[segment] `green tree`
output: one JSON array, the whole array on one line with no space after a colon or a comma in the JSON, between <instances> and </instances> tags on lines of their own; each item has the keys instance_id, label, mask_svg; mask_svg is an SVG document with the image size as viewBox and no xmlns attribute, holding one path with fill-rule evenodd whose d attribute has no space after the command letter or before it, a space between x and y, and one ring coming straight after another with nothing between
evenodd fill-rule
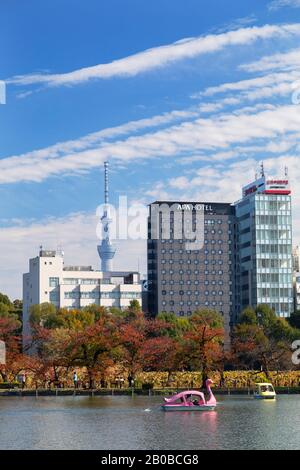
<instances>
[{"instance_id":1,"label":"green tree","mask_svg":"<svg viewBox=\"0 0 300 470\"><path fill-rule=\"evenodd\" d=\"M33 305L30 308L30 313L29 320L32 327L34 328L37 326L43 326L47 328L51 328L54 324L56 327L57 316L57 312L56 308L53 304L49 303L43 303L39 304Z\"/></svg>"},{"instance_id":2,"label":"green tree","mask_svg":"<svg viewBox=\"0 0 300 470\"><path fill-rule=\"evenodd\" d=\"M294 328L296 328L300 330L300 311L298 310L292 314L288 320L289 324Z\"/></svg>"},{"instance_id":3,"label":"green tree","mask_svg":"<svg viewBox=\"0 0 300 470\"><path fill-rule=\"evenodd\" d=\"M239 324L234 328L232 340L232 347L233 357L236 361L236 365L240 367L252 369L259 367L263 370L268 378L270 378L270 371L282 369L291 367L291 343L297 338L298 332L293 328L289 324L285 319L277 317L276 313L268 305L259 305L255 310L248 308L242 314Z\"/></svg>"},{"instance_id":4,"label":"green tree","mask_svg":"<svg viewBox=\"0 0 300 470\"><path fill-rule=\"evenodd\" d=\"M7 295L3 294L0 293L0 318L11 318L19 322L19 328L21 325L22 309L21 307L21 312L18 305L19 304L12 303Z\"/></svg>"}]
</instances>

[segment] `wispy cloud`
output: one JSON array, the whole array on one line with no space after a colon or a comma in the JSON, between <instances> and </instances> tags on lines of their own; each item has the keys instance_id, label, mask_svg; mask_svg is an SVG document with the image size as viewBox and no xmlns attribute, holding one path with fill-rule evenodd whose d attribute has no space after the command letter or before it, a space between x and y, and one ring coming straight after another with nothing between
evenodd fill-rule
<instances>
[{"instance_id":1,"label":"wispy cloud","mask_svg":"<svg viewBox=\"0 0 300 470\"><path fill-rule=\"evenodd\" d=\"M94 168L101 165L106 158L127 164L134 161L149 160L156 158L164 158L177 157L201 151L212 152L227 150L231 146L242 144L244 145L259 141L261 145L265 145L264 140L275 139L285 134L294 137L294 145L299 138L300 122L300 115L298 106L293 105L273 106L259 104L257 106L205 118L198 118L191 121L185 121L154 132L149 132L113 142L106 142L94 148L73 153L66 153L58 158L56 152L53 157L52 152L40 151L44 158L34 152L18 157L13 157L0 160L0 183L7 183L19 181L41 181L50 176L68 174Z\"/></svg>"},{"instance_id":2,"label":"wispy cloud","mask_svg":"<svg viewBox=\"0 0 300 470\"><path fill-rule=\"evenodd\" d=\"M132 77L142 73L146 72L173 64L184 59L190 59L205 54L217 52L231 46L251 44L258 40L263 40L275 37L284 37L300 34L300 24L288 24L284 25L267 25L260 27L255 26L246 28L242 28L220 34L213 34L201 37L184 39L171 44L150 49L144 51L106 64L101 64L76 70L71 72L58 74L46 74L40 73L28 75L21 75L6 79L7 83L18 85L27 85L42 84L50 86L73 85L95 79L106 79L116 77Z\"/></svg>"},{"instance_id":3,"label":"wispy cloud","mask_svg":"<svg viewBox=\"0 0 300 470\"><path fill-rule=\"evenodd\" d=\"M268 6L269 10L274 11L286 7L296 8L300 8L300 0L272 0L274 1L270 2Z\"/></svg>"},{"instance_id":4,"label":"wispy cloud","mask_svg":"<svg viewBox=\"0 0 300 470\"><path fill-rule=\"evenodd\" d=\"M296 48L288 51L284 53L280 53L261 58L257 61L253 62L249 64L244 64L239 67L242 70L253 73L254 72L262 72L274 70L294 71L300 68L300 48Z\"/></svg>"}]
</instances>

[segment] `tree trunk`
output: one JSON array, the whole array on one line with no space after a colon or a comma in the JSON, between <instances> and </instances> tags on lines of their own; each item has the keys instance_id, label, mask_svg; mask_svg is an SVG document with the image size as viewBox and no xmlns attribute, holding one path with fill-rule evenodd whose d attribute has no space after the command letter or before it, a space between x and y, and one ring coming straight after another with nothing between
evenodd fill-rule
<instances>
[{"instance_id":1,"label":"tree trunk","mask_svg":"<svg viewBox=\"0 0 300 470\"><path fill-rule=\"evenodd\" d=\"M93 389L94 387L93 388L94 384L94 380L92 371L88 368L87 367L88 377L89 385L89 389Z\"/></svg>"},{"instance_id":2,"label":"tree trunk","mask_svg":"<svg viewBox=\"0 0 300 470\"><path fill-rule=\"evenodd\" d=\"M168 371L167 384L166 383L167 387L171 387L173 380L173 371Z\"/></svg>"}]
</instances>

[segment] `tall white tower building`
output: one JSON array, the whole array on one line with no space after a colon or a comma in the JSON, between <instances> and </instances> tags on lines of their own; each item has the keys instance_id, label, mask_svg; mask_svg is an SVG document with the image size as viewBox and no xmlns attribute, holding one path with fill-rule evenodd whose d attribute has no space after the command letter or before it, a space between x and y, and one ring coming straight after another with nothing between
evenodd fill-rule
<instances>
[{"instance_id":1,"label":"tall white tower building","mask_svg":"<svg viewBox=\"0 0 300 470\"><path fill-rule=\"evenodd\" d=\"M113 269L113 259L115 255L116 250L110 239L110 226L113 220L110 218L109 201L108 173L108 162L104 162L104 167L104 212L101 218L102 230L102 241L100 246L99 244L97 248L101 261L101 272L111 272Z\"/></svg>"}]
</instances>

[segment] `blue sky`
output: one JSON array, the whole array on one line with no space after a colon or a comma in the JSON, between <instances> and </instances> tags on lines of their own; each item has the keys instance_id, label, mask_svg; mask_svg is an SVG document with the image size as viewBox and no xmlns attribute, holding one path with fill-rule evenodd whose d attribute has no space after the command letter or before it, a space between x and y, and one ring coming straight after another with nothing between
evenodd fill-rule
<instances>
[{"instance_id":1,"label":"blue sky","mask_svg":"<svg viewBox=\"0 0 300 470\"><path fill-rule=\"evenodd\" d=\"M0 56L1 60L0 79L6 81L7 103L0 106L0 290L14 297L21 295L21 273L26 270L29 257L35 256L40 243L50 249L63 244L66 254L66 262L98 265L95 210L102 197L102 163L109 158L111 169L112 202L116 202L119 195L126 194L130 200L146 204L157 198L169 198L224 201L232 202L240 197L241 185L252 179L262 158L269 174L281 175L285 166L289 166L294 195L294 243L300 243L300 193L298 181L300 174L299 156L300 108L297 91L300 87L300 0L245 0L241 2L230 0L154 0L148 3L137 0L73 0L25 1L11 0L1 2ZM145 270L145 242L129 241L119 245L116 267L136 269L138 263Z\"/></svg>"}]
</instances>

